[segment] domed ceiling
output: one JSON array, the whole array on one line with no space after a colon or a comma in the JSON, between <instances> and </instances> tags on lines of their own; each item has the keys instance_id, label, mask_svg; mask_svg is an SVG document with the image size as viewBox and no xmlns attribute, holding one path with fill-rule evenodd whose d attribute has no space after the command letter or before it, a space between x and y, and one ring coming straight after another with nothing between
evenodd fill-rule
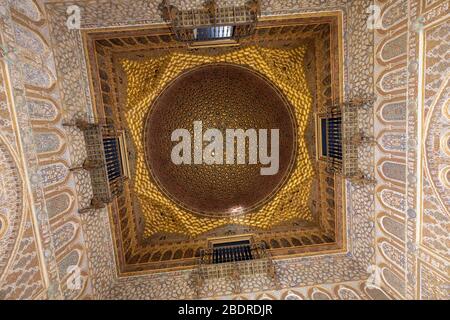
<instances>
[{"instance_id":1,"label":"domed ceiling","mask_svg":"<svg viewBox=\"0 0 450 320\"><path fill-rule=\"evenodd\" d=\"M169 27L105 33L92 33L87 36L87 48L93 76L91 85L103 94L95 96L97 118L110 118L124 138L127 173L123 192L109 208L117 259L122 274L161 270L174 270L189 268L196 264L202 250L209 247L213 239L245 238L263 244L274 257L290 257L321 252L339 252L345 244L342 181L329 174L317 159L315 113L324 112L319 108L340 96L342 87L339 67L338 15L260 22L255 37L241 38L238 46L188 48L176 40ZM186 129L191 141L191 161L195 160L195 136L194 123L202 121L202 134L215 127L226 140L226 129L268 129L268 155L271 142L271 129L280 129L280 164L275 174L262 176L260 170L272 165L251 164L216 164L175 165L171 160L172 149L180 144L180 137L171 137L175 129ZM212 141L205 139L201 146L204 155L213 156L217 150L207 149ZM224 139L223 160L228 156ZM250 155L247 148L244 155L247 163Z\"/></svg>"},{"instance_id":2,"label":"domed ceiling","mask_svg":"<svg viewBox=\"0 0 450 320\"><path fill-rule=\"evenodd\" d=\"M296 126L293 112L289 104L278 90L260 75L245 67L231 64L206 64L181 75L168 85L156 100L151 108L147 119L144 140L147 164L154 180L166 195L180 206L192 212L211 217L225 217L245 213L261 206L275 194L289 174L295 159L296 147ZM255 136L263 129L268 140L266 151L271 156L269 144L276 144L270 137L271 129L279 130L279 152L276 173L272 175L262 175L261 169L271 164L250 163L249 139L246 140L245 163L238 163L237 146L237 139L233 139L233 150L229 149L225 138L226 130L254 130ZM189 150L185 150L189 164L174 164L171 158L175 142L171 138L172 133L181 128L190 131ZM194 123L201 121L200 135L206 130L214 128L220 131L216 141L207 141L201 136L201 147L194 146ZM193 163L194 153L199 150L203 152L203 157L210 156L215 164L204 163ZM216 147L217 141L222 148Z\"/></svg>"},{"instance_id":3,"label":"domed ceiling","mask_svg":"<svg viewBox=\"0 0 450 320\"><path fill-rule=\"evenodd\" d=\"M195 236L230 223L266 229L296 217L308 221L313 219L308 205L314 173L305 138L306 127L312 111L312 101L302 62L306 51L304 45L291 49L269 49L249 47L218 55L203 55L191 53L173 53L160 57L136 61L124 59L122 63L127 79L127 111L125 115L132 136L136 154L136 172L134 190L138 198L145 218L145 232L148 236L161 231ZM171 149L176 143L171 141L170 135L173 130L180 128L191 130L195 120L205 121L204 128L280 129L280 169L275 176L260 176L260 165L212 165L176 166L170 161ZM290 170L296 153L295 167ZM197 67L195 71L185 72ZM283 186L284 178L288 178Z\"/></svg>"}]
</instances>

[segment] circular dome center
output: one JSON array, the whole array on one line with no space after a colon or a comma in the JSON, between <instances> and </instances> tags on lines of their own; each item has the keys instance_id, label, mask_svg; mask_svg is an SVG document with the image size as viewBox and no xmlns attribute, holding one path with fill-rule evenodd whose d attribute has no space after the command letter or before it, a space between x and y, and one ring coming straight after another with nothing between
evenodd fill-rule
<instances>
[{"instance_id":1,"label":"circular dome center","mask_svg":"<svg viewBox=\"0 0 450 320\"><path fill-rule=\"evenodd\" d=\"M262 76L245 67L229 64L209 64L189 71L181 75L168 85L154 102L147 117L145 132L145 150L147 164L154 180L163 193L183 208L195 213L215 217L221 217L244 213L256 209L268 201L280 188L291 171L295 159L296 145L296 127L292 109L278 89ZM244 163L238 156L239 139L234 139L238 128L253 139L245 138L245 149L240 154L245 156ZM233 143L227 143L227 136L233 134ZM278 129L278 149L276 143L276 133ZM180 160L173 162L173 154ZM256 150L250 148L253 142Z\"/></svg>"}]
</instances>

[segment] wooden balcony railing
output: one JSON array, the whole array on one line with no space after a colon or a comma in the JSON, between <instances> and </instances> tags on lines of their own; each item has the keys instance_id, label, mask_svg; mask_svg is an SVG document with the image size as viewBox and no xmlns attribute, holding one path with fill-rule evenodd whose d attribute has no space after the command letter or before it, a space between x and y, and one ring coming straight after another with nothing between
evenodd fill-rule
<instances>
[{"instance_id":1,"label":"wooden balcony railing","mask_svg":"<svg viewBox=\"0 0 450 320\"><path fill-rule=\"evenodd\" d=\"M65 126L74 126L83 132L87 157L83 164L72 167L70 171L85 170L89 172L91 181L93 197L89 206L85 208L79 209L80 213L87 212L93 209L98 209L103 207L123 192L123 184L125 179L122 162L122 157L119 144L119 136L112 122L105 119L96 120L83 118L75 121L71 124L65 124Z\"/></svg>"},{"instance_id":2,"label":"wooden balcony railing","mask_svg":"<svg viewBox=\"0 0 450 320\"><path fill-rule=\"evenodd\" d=\"M268 251L262 243L233 246L225 246L218 248L213 248L203 251L198 262L196 273L197 277L198 292L200 292L203 285L206 281L216 279L227 278L234 283L235 292L238 293L240 290L240 282L243 277L250 276L266 276L277 283L277 279L275 271L275 266Z\"/></svg>"},{"instance_id":3,"label":"wooden balcony railing","mask_svg":"<svg viewBox=\"0 0 450 320\"><path fill-rule=\"evenodd\" d=\"M371 178L364 175L359 167L359 147L366 144L375 144L374 138L364 133L361 127L361 119L359 115L360 111L372 107L372 101L355 100L344 103L331 105L327 106L327 112L321 117L326 119L326 142L327 150L326 155L327 171L342 175L344 178L359 182L372 182Z\"/></svg>"},{"instance_id":4,"label":"wooden balcony railing","mask_svg":"<svg viewBox=\"0 0 450 320\"><path fill-rule=\"evenodd\" d=\"M201 8L182 10L171 4L168 0L164 0L162 4L163 19L170 24L174 33L179 41L192 43L197 41L201 41L227 39L237 40L241 38L250 36L254 33L257 21L260 14L260 0L250 0L244 5L219 7L216 0L207 0Z\"/></svg>"}]
</instances>

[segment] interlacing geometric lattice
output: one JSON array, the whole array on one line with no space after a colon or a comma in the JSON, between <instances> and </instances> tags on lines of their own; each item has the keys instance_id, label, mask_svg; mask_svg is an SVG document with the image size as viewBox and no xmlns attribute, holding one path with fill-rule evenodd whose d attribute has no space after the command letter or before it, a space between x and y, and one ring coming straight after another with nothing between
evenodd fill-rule
<instances>
[{"instance_id":1,"label":"interlacing geometric lattice","mask_svg":"<svg viewBox=\"0 0 450 320\"><path fill-rule=\"evenodd\" d=\"M268 228L293 218L312 219L307 203L314 174L304 138L307 123L311 110L312 99L307 84L303 64L305 48L301 46L293 49L272 49L248 47L220 55L213 56L196 54L185 52L177 52L141 61L122 60L122 64L127 76L127 108L125 116L136 150L136 176L133 190L140 200L143 213L146 217L145 233L150 236L156 232L178 233L194 236L227 224L237 224L263 228ZM145 116L153 101L166 85L183 71L203 64L225 62L245 65L260 72L276 85L283 93L294 109L297 123L297 163L288 182L280 190L270 202L255 212L241 216L217 219L197 216L177 207L161 193L152 181L144 159L144 147L141 139ZM281 72L284 76L280 77Z\"/></svg>"}]
</instances>

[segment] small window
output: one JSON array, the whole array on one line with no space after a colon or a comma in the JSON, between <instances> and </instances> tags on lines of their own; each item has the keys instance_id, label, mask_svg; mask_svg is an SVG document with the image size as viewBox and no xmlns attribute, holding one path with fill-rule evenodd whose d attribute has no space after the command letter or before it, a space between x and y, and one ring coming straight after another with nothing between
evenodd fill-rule
<instances>
[{"instance_id":1,"label":"small window","mask_svg":"<svg viewBox=\"0 0 450 320\"><path fill-rule=\"evenodd\" d=\"M194 37L196 40L203 41L211 40L224 39L228 39L232 37L234 32L234 26L214 26L212 27L208 27L198 28L194 29Z\"/></svg>"},{"instance_id":2,"label":"small window","mask_svg":"<svg viewBox=\"0 0 450 320\"><path fill-rule=\"evenodd\" d=\"M322 118L320 124L321 122L321 154L323 157L327 157L335 159L342 160L342 145L341 122L341 117L335 117L331 118Z\"/></svg>"},{"instance_id":3,"label":"small window","mask_svg":"<svg viewBox=\"0 0 450 320\"><path fill-rule=\"evenodd\" d=\"M328 121L324 118L322 118L321 121L321 142L322 147L321 149L323 158L327 156L327 134L326 121Z\"/></svg>"},{"instance_id":4,"label":"small window","mask_svg":"<svg viewBox=\"0 0 450 320\"><path fill-rule=\"evenodd\" d=\"M252 260L254 257L249 240L244 240L242 241L238 241L222 243L218 243L213 245L213 257L212 261L214 264L231 262L238 261Z\"/></svg>"},{"instance_id":5,"label":"small window","mask_svg":"<svg viewBox=\"0 0 450 320\"><path fill-rule=\"evenodd\" d=\"M108 181L111 182L122 176L122 172L121 157L120 151L119 142L117 138L104 138L103 141L107 171L108 177Z\"/></svg>"}]
</instances>

